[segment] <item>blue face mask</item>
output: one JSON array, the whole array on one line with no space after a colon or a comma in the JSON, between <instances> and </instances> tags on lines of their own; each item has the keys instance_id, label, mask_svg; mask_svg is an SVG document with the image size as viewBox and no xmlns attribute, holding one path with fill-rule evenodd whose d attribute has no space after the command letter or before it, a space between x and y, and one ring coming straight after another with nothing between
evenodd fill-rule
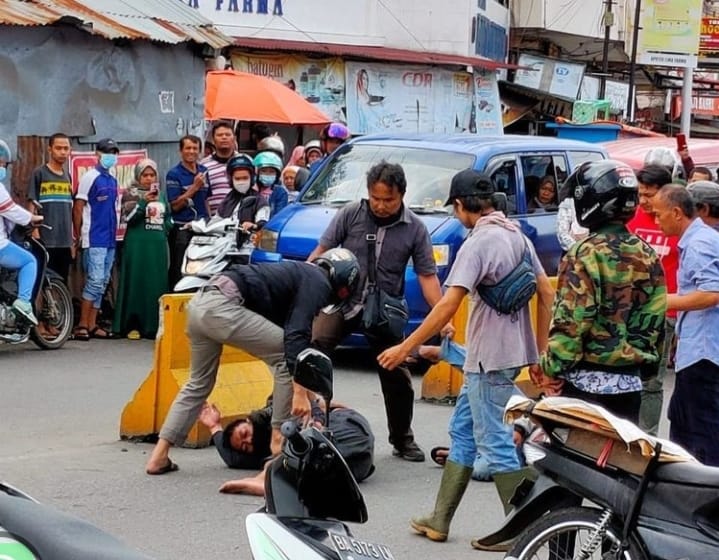
<instances>
[{"instance_id":1,"label":"blue face mask","mask_svg":"<svg viewBox=\"0 0 719 560\"><path fill-rule=\"evenodd\" d=\"M100 165L106 169L110 170L109 169L116 165L118 157L116 154L111 153L107 154L103 153L100 157Z\"/></svg>"},{"instance_id":2,"label":"blue face mask","mask_svg":"<svg viewBox=\"0 0 719 560\"><path fill-rule=\"evenodd\" d=\"M274 185L276 178L275 174L260 174L258 178L260 184L266 187L270 187L270 186Z\"/></svg>"},{"instance_id":3,"label":"blue face mask","mask_svg":"<svg viewBox=\"0 0 719 560\"><path fill-rule=\"evenodd\" d=\"M0 182L1 182L5 180L7 175L7 171L6 167L0 167Z\"/></svg>"}]
</instances>

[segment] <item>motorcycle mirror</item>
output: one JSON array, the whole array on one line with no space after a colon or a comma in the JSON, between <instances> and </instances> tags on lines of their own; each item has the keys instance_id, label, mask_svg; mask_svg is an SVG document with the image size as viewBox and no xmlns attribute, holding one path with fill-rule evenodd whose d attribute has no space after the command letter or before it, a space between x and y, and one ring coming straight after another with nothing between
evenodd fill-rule
<instances>
[{"instance_id":1,"label":"motorcycle mirror","mask_svg":"<svg viewBox=\"0 0 719 560\"><path fill-rule=\"evenodd\" d=\"M307 348L298 355L296 365L294 378L297 383L305 388L318 394L323 398L328 406L333 396L333 367L332 362L328 356L320 351L313 348Z\"/></svg>"}]
</instances>

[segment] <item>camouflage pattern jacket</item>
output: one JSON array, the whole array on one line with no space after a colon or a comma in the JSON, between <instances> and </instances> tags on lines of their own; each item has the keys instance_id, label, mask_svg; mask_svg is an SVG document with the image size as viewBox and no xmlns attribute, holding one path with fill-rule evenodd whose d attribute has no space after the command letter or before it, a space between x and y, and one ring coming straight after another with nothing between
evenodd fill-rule
<instances>
[{"instance_id":1,"label":"camouflage pattern jacket","mask_svg":"<svg viewBox=\"0 0 719 560\"><path fill-rule=\"evenodd\" d=\"M663 350L666 303L666 283L659 257L648 244L628 231L624 225L614 223L603 226L582 241L575 244L561 262L549 336L548 350L541 357L540 364L545 374L553 377L578 369L586 369L649 376L656 373Z\"/></svg>"}]
</instances>

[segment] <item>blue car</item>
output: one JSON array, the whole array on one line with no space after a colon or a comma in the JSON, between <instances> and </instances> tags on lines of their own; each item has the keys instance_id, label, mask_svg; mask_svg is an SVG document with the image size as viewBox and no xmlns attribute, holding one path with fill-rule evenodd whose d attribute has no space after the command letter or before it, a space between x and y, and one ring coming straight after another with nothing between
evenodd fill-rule
<instances>
[{"instance_id":1,"label":"blue car","mask_svg":"<svg viewBox=\"0 0 719 560\"><path fill-rule=\"evenodd\" d=\"M490 175L499 189L507 195L509 215L520 223L524 232L533 242L546 271L550 276L555 274L561 253L556 234L556 188L580 163L607 158L606 151L599 145L547 137L523 136L482 137L470 135L406 135L387 134L359 137L343 145L327 158L302 189L295 204L291 204L271 219L260 233L258 248L253 253L251 262L276 262L283 259L304 260L316 246L321 235L338 209L348 203L367 196L366 171L381 160L403 165L409 185L403 202L423 219L431 235L440 281L444 281L467 231L453 215L451 206L445 207L451 179L457 171L470 167ZM429 311L410 262L406 274L406 296L410 311L409 332L418 326ZM531 202L538 194L540 184L551 178L555 186L555 202L533 211Z\"/></svg>"}]
</instances>

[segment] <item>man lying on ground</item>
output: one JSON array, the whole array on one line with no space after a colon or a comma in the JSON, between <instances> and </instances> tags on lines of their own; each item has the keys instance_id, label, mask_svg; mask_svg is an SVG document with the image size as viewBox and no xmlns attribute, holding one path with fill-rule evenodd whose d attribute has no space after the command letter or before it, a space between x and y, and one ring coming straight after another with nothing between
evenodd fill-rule
<instances>
[{"instance_id":1,"label":"man lying on ground","mask_svg":"<svg viewBox=\"0 0 719 560\"><path fill-rule=\"evenodd\" d=\"M265 408L254 411L246 418L233 421L223 429L220 421L221 415L216 406L206 403L200 414L199 419L211 432L213 442L221 457L229 468L244 469L263 469L256 476L228 481L221 486L220 491L226 493L240 493L264 496L265 470L269 464L270 451L272 406L270 402ZM332 403L330 413L330 428L334 438L334 444L347 463L355 479L359 482L369 477L373 472L374 435L366 418L357 411L339 404ZM318 399L312 402L312 417L317 427L325 425L324 403Z\"/></svg>"}]
</instances>

